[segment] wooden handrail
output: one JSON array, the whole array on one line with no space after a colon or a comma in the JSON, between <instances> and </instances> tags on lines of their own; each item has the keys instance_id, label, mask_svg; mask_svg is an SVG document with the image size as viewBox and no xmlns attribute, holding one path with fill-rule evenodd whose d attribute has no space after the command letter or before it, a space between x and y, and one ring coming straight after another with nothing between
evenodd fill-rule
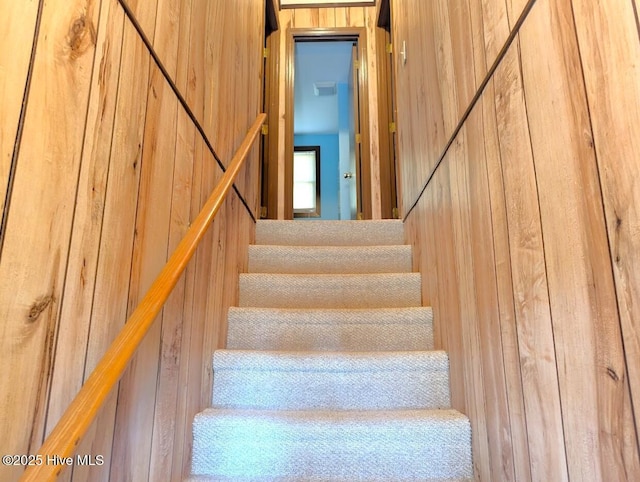
<instances>
[{"instance_id":1,"label":"wooden handrail","mask_svg":"<svg viewBox=\"0 0 640 482\"><path fill-rule=\"evenodd\" d=\"M65 466L48 463L48 457L57 457L66 458L71 456L111 390L121 377L130 360L154 321L193 255L210 224L223 203L266 118L266 114L260 114L254 122L215 189L168 261L120 332L67 409L38 452L36 460L41 460L42 464L29 466L20 480L24 482L37 482L54 480Z\"/></svg>"}]
</instances>

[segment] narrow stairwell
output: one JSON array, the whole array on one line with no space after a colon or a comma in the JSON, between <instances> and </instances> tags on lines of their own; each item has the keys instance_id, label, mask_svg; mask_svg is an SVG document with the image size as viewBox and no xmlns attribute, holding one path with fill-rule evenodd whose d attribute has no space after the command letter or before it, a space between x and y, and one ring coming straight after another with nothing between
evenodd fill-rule
<instances>
[{"instance_id":1,"label":"narrow stairwell","mask_svg":"<svg viewBox=\"0 0 640 482\"><path fill-rule=\"evenodd\" d=\"M214 382L211 407L196 416L193 429L192 481L472 481L471 430L467 417L450 408L449 367L447 353L433 350L432 310L421 306L420 273L411 273L411 248L404 245L403 224L398 221L259 221L256 228L256 244L249 248L249 272L240 276L240 306L229 309L228 349L216 351L213 358Z\"/></svg>"}]
</instances>

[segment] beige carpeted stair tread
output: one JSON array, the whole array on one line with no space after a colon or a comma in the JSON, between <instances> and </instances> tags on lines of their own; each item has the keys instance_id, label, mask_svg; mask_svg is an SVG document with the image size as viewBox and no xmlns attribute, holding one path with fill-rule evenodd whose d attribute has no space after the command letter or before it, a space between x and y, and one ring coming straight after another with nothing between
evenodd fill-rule
<instances>
[{"instance_id":1,"label":"beige carpeted stair tread","mask_svg":"<svg viewBox=\"0 0 640 482\"><path fill-rule=\"evenodd\" d=\"M404 227L401 221L258 221L256 228L256 245L249 248L249 273L240 274L239 306L228 310L228 348L214 353L212 407L198 414L193 423L192 481L273 482L409 482L470 482L473 478L470 423L467 417L450 408L449 362L446 352L433 351L433 310L421 306L421 275L411 272L411 249L404 243Z\"/></svg>"}]
</instances>

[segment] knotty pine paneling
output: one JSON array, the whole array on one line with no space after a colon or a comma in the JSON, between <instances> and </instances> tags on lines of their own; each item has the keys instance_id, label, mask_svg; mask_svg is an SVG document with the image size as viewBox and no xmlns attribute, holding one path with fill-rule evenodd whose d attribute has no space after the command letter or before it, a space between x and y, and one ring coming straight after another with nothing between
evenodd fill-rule
<instances>
[{"instance_id":1,"label":"knotty pine paneling","mask_svg":"<svg viewBox=\"0 0 640 482\"><path fill-rule=\"evenodd\" d=\"M506 218L498 221L507 224L509 236L509 248L514 301L527 424L549 435L547 439L529 430L529 449L533 480L567 480L560 401L558 390L557 363L554 348L543 242L534 165L517 46L513 46L502 61L494 75L495 97L495 111L506 211Z\"/></svg>"},{"instance_id":2,"label":"knotty pine paneling","mask_svg":"<svg viewBox=\"0 0 640 482\"><path fill-rule=\"evenodd\" d=\"M591 127L571 6L567 1L547 0L536 4L520 32L521 63L538 192L556 357L569 476L571 480L599 477L623 481L629 472L623 449L625 428L633 424L633 416L627 395L626 370L605 223ZM540 39L546 37L544 57L539 55ZM588 446L586 439L600 442L596 447ZM553 88L541 89L541 85L553 85ZM566 287L571 287L571 294L566 293Z\"/></svg>"},{"instance_id":3,"label":"knotty pine paneling","mask_svg":"<svg viewBox=\"0 0 640 482\"><path fill-rule=\"evenodd\" d=\"M509 35L511 28L506 3L501 1L475 2L471 1L451 2L444 0L425 2L418 0L392 0L392 26L396 77L397 109L406 112L405 126L398 125L398 141L405 152L411 152L421 157L423 162L415 162L401 168L400 181L403 209L408 210L417 197L426 180L441 157L447 141L451 136ZM406 45L407 63L403 62L400 53ZM511 7L520 14L524 8L524 4ZM423 107L419 110L414 108L416 101Z\"/></svg>"},{"instance_id":4,"label":"knotty pine paneling","mask_svg":"<svg viewBox=\"0 0 640 482\"><path fill-rule=\"evenodd\" d=\"M506 424L505 435L510 432L513 461L505 457L505 470L511 462L516 477L511 480L524 481L532 480L531 474L530 451L528 443L523 388L523 381L521 377L521 362L516 321L515 295L512 286L511 263L508 226L504 221L507 217L507 209L496 111L496 102L491 101L495 96L495 83L493 79L488 83L482 106L483 123L481 133L485 154L491 223L491 232L485 233L492 236L495 278L498 313L494 313L500 326L500 336L496 336L491 342L495 347L491 351L502 351L502 356L508 407L508 417L488 421L494 423ZM488 389L496 391L495 397L501 397L498 386L488 382ZM485 197L484 205L480 209L487 209ZM500 360L497 356L494 360L499 365ZM511 479L506 472L505 480Z\"/></svg>"},{"instance_id":5,"label":"knotty pine paneling","mask_svg":"<svg viewBox=\"0 0 640 482\"><path fill-rule=\"evenodd\" d=\"M467 208L459 210L468 217L462 231L468 231L468 259L473 261L473 283L468 295L471 300L475 299L476 333L471 332L467 352L474 359L482 360L482 371L479 378L483 384L473 377L473 382L476 386L476 401L484 412L488 444L485 454L492 453L490 460L491 473L494 479L509 480L514 478L514 452L522 447L514 447L509 420L509 402L506 389L508 385L507 375L503 362L505 355L501 341L502 337L496 278L496 264L491 225L492 218L485 138L494 134L484 127L483 105L473 110L465 126L465 136L468 150L467 156L458 162L457 182L464 186L460 181L466 173L467 195L460 200L467 201ZM484 398L490 399L494 403L484 404ZM484 447L475 452L482 456ZM461 188L457 188L460 193L465 191Z\"/></svg>"},{"instance_id":6,"label":"knotty pine paneling","mask_svg":"<svg viewBox=\"0 0 640 482\"><path fill-rule=\"evenodd\" d=\"M196 118L202 122L204 118L206 74L205 69L205 57L206 45L204 40L207 34L207 9L210 2L198 0L192 0L191 11L191 18L189 32L189 43L186 49L180 49L180 57L187 57L188 61L187 80L184 92L185 99L190 107Z\"/></svg>"},{"instance_id":7,"label":"knotty pine paneling","mask_svg":"<svg viewBox=\"0 0 640 482\"><path fill-rule=\"evenodd\" d=\"M103 233L114 228L113 217L106 216L105 209L113 200L113 192L108 189L110 177L117 169L111 161L114 132L123 133L123 110L126 109L126 123L135 118L135 99L118 98L118 85L123 71L127 72L126 61L123 68L121 53L123 46L124 13L119 7L116 0L103 1L98 29L96 60L101 67L93 71L88 115L70 248L70 254L60 316L52 374L46 430L50 432L82 385L85 378L85 363L92 354L88 349L90 336L99 337L102 329L108 329L112 324L108 314L113 307L109 304L107 313L93 315L95 295L103 286L104 266L99 265L100 255L104 256L116 243L104 246ZM79 453L104 453L101 446L82 446ZM117 264L109 264L108 279L117 279ZM117 213L118 221L126 219L126 212L122 209ZM61 480L68 480L73 470L66 470ZM119 200L126 202L126 194L120 191ZM129 269L126 265L126 273L119 279L128 279ZM92 432L87 438L88 442L94 440L93 427ZM96 321L101 315L108 315L104 320ZM129 51L134 61L139 59ZM116 262L122 263L124 256ZM123 161L130 156L122 156ZM110 439L105 445L110 447ZM126 100L132 101L124 106Z\"/></svg>"},{"instance_id":8,"label":"knotty pine paneling","mask_svg":"<svg viewBox=\"0 0 640 482\"><path fill-rule=\"evenodd\" d=\"M378 117L377 55L376 34L376 6L370 7L336 7L283 9L279 11L280 34L279 80L277 87L280 95L278 135L278 170L277 195L272 195L277 201L277 219L284 219L285 213L284 201L285 195L284 189L285 125L286 100L285 89L287 67L286 46L289 36L288 31L292 28L302 28L306 29L317 28L366 27L367 65L362 67L366 69L367 83L367 98L365 103L368 110L370 163L367 167L371 174L372 219L382 218L380 183L380 157L378 137L379 122Z\"/></svg>"},{"instance_id":9,"label":"knotty pine paneling","mask_svg":"<svg viewBox=\"0 0 640 482\"><path fill-rule=\"evenodd\" d=\"M14 186L6 240L0 261L0 289L3 354L2 401L3 453L34 453L125 322L126 318L204 203L222 173L203 138L163 76L118 0L77 1L45 3ZM104 455L105 465L64 470L60 480L182 480L189 470L192 416L209 404L212 350L224 345L226 309L237 300L237 274L246 268L246 248L253 235L253 220L238 196L233 191L169 302L121 383L111 394L77 450L79 454ZM230 98L234 104L220 105L219 114L238 105L233 128L223 135L207 136L217 150L232 155L258 111L260 67L255 60L232 71L247 84L227 82L224 92L205 87L225 62L214 57L210 45L234 46L226 61L257 57L252 44L261 41L264 20L261 7L251 15L229 17L230 29L216 33L205 23L227 2L163 1L130 3L185 99L199 106L193 112L205 119L205 95ZM0 468L1 480L17 480L22 469ZM19 61L6 79L27 76ZM27 16L9 20L28 30L33 19ZM257 193L258 179L246 173L245 186ZM248 85L255 86L256 96L247 96ZM257 145L249 157L256 166ZM223 122L211 116L212 129ZM249 41L242 36L249 31L256 33Z\"/></svg>"},{"instance_id":10,"label":"knotty pine paneling","mask_svg":"<svg viewBox=\"0 0 640 482\"><path fill-rule=\"evenodd\" d=\"M150 59L145 47L131 24L125 18L124 25L123 52L115 117L108 178L107 182L98 261L93 298L93 307L88 336L86 360L84 368L84 378L88 377L126 320L137 202L139 186L147 106ZM118 391L116 387L102 409L91 431L82 440L78 453L99 453L105 455L105 466L82 469L74 468L73 480L109 480L109 473ZM58 417L52 417L52 427ZM70 349L60 346L59 350Z\"/></svg>"},{"instance_id":11,"label":"knotty pine paneling","mask_svg":"<svg viewBox=\"0 0 640 482\"><path fill-rule=\"evenodd\" d=\"M481 22L482 26L482 39L484 40L485 66L487 70L497 58L507 39L513 27L513 22L510 25L506 2L492 1L481 2L482 12ZM482 45L479 41L473 43L477 45Z\"/></svg>"},{"instance_id":12,"label":"knotty pine paneling","mask_svg":"<svg viewBox=\"0 0 640 482\"><path fill-rule=\"evenodd\" d=\"M635 27L633 5L621 2L618 9L608 9L603 5L575 0L573 14L582 64L594 146L601 184L609 244L623 339L636 423L640 412L640 316L637 311L640 306L640 246L640 192L637 185L640 180L640 109L632 106L640 106L640 70L637 63L640 58L640 44Z\"/></svg>"},{"instance_id":13,"label":"knotty pine paneling","mask_svg":"<svg viewBox=\"0 0 640 482\"><path fill-rule=\"evenodd\" d=\"M180 368L178 375L178 387L192 387L192 389L178 390L176 394L176 407L171 459L171 470L165 473L171 474L171 480L177 480L188 472L190 460L191 435L190 430L193 416L200 408L200 373L206 357L202 352L202 346L199 331L203 326L202 322L206 310L205 297L197 294L207 289L208 284L203 282L202 272L212 267L206 256L213 246L213 234L210 228L205 235L185 273L185 294L183 306L183 322L181 328L181 349L178 357ZM206 166L210 166L209 171L214 175L213 165L214 159L207 150L202 139L196 136L194 147L194 168L190 207L191 219L195 218L204 200L206 185L211 180L205 180L207 171Z\"/></svg>"},{"instance_id":14,"label":"knotty pine paneling","mask_svg":"<svg viewBox=\"0 0 640 482\"><path fill-rule=\"evenodd\" d=\"M188 94L187 96L189 77L189 67L190 57L189 55L191 43L192 30L193 0L181 0L180 3L177 45L177 56L175 82L178 89L189 103Z\"/></svg>"},{"instance_id":15,"label":"knotty pine paneling","mask_svg":"<svg viewBox=\"0 0 640 482\"><path fill-rule=\"evenodd\" d=\"M172 1L170 0L118 0L123 4L127 6L132 13L148 40L152 42L154 41L155 35L156 21L158 9L158 3L161 1Z\"/></svg>"},{"instance_id":16,"label":"knotty pine paneling","mask_svg":"<svg viewBox=\"0 0 640 482\"><path fill-rule=\"evenodd\" d=\"M25 454L38 444L43 432L46 412L46 396L52 366L55 337L63 293L78 175L82 157L83 142L96 40L94 36L101 3L93 1L60 1L47 2L42 13L42 24L48 27L39 38L20 151L17 162L8 220L0 261L0 352L3 358L0 386L1 425L4 433L1 444L2 454ZM3 465L0 469L0 479L15 480L21 471L21 467L8 467Z\"/></svg>"},{"instance_id":17,"label":"knotty pine paneling","mask_svg":"<svg viewBox=\"0 0 640 482\"><path fill-rule=\"evenodd\" d=\"M138 0L119 0L128 5L166 70L197 119L223 165L227 166L239 144L261 109L264 26L264 1L258 0L231 2L220 0L155 0L149 3ZM259 162L247 162L247 167L240 172L235 185L255 214L258 210L260 193L253 181L259 174ZM177 64L188 59L192 66L185 80L184 71L178 79ZM179 41L186 33L190 39L189 43ZM244 93L229 96L229 92ZM188 35L182 28L189 28Z\"/></svg>"},{"instance_id":18,"label":"knotty pine paneling","mask_svg":"<svg viewBox=\"0 0 640 482\"><path fill-rule=\"evenodd\" d=\"M630 253L637 251L638 200L632 187L640 175L633 142L638 138L638 64L640 45L631 3L613 14L587 1L538 0L476 103L421 196L407 201L418 203L406 220L407 240L415 245L414 266L426 274L422 299L434 305L436 343L450 352L453 404L467 412L472 420L477 480L636 480L640 475L636 418L632 406L637 366L637 335L632 307L640 286ZM405 65L405 85L420 81L412 76L422 75L426 94L414 93L415 108L399 94L399 122L425 118L424 111L442 104L450 117L452 99L466 89L456 58L463 53L475 60L465 67L480 80L483 54L488 69L527 3L490 1L482 4L482 30L477 26L478 9L471 5L472 47L450 39L453 60L447 60L447 43L433 33L444 50L439 53L442 64L436 77L428 71L428 55L422 67ZM447 140L418 142L401 131L408 141L399 145L402 172L425 172L423 164L445 150ZM415 24L409 22L406 2L398 1L393 24L408 32L412 28L433 31L430 16ZM452 11L439 10L436 15L453 30L461 28ZM442 97L443 75L456 89ZM480 37L484 38L485 53L477 51ZM428 131L429 121L413 126Z\"/></svg>"},{"instance_id":19,"label":"knotty pine paneling","mask_svg":"<svg viewBox=\"0 0 640 482\"><path fill-rule=\"evenodd\" d=\"M507 7L510 29L513 29L518 19L522 14L526 7L532 0L509 0L505 0ZM533 0L534 2L538 0Z\"/></svg>"},{"instance_id":20,"label":"knotty pine paneling","mask_svg":"<svg viewBox=\"0 0 640 482\"><path fill-rule=\"evenodd\" d=\"M8 185L14 146L19 123L22 102L28 74L31 55L34 43L36 22L39 4L39 0L29 0L21 2L15 2L11 0L0 0L0 11L4 13L0 18L0 30L3 34L0 44L0 102L1 107L0 112L0 209L4 209L5 198ZM15 22L14 18L21 18L22 22ZM0 244L4 234L0 233Z\"/></svg>"},{"instance_id":21,"label":"knotty pine paneling","mask_svg":"<svg viewBox=\"0 0 640 482\"><path fill-rule=\"evenodd\" d=\"M209 4L205 40L205 74L204 113L203 126L207 136L225 166L230 162L236 148L240 143L261 109L264 27L264 1L256 0L237 2L200 0ZM236 185L254 213L258 213L259 199L259 184L254 184L259 175L259 163L256 156L252 155L243 169L239 172Z\"/></svg>"},{"instance_id":22,"label":"knotty pine paneling","mask_svg":"<svg viewBox=\"0 0 640 482\"><path fill-rule=\"evenodd\" d=\"M129 281L128 316L132 313L167 260L177 125L177 100L157 67L151 67L142 155L131 272ZM143 478L148 470L150 453L150 434L153 429L153 413L147 408L154 405L157 386L158 356L163 313L160 313L120 381L115 432L115 438L111 476L121 480L132 477L135 481Z\"/></svg>"},{"instance_id":23,"label":"knotty pine paneling","mask_svg":"<svg viewBox=\"0 0 640 482\"><path fill-rule=\"evenodd\" d=\"M153 423L150 460L155 461L149 466L149 480L159 480L171 474L176 430L177 395L180 391L179 379L180 371L179 348L182 344L183 325L187 321L182 317L186 296L186 284L191 275L189 271L177 284L167 302L163 311L160 341L161 345L156 393L156 402ZM187 231L192 218L191 211L193 192L201 192L193 185L197 182L195 175L195 147L196 131L194 125L183 110L179 108L177 117L175 154L168 247L167 254L173 252Z\"/></svg>"},{"instance_id":24,"label":"knotty pine paneling","mask_svg":"<svg viewBox=\"0 0 640 482\"><path fill-rule=\"evenodd\" d=\"M180 30L182 18L189 19L190 13L186 0L157 0L156 22L153 39L153 44L154 50L158 55L172 80L177 83L178 48L180 44L180 37L186 33ZM182 10L183 6L185 9L184 13Z\"/></svg>"},{"instance_id":25,"label":"knotty pine paneling","mask_svg":"<svg viewBox=\"0 0 640 482\"><path fill-rule=\"evenodd\" d=\"M481 249L486 248L477 241L472 239L470 187L469 182L469 168L463 164L472 155L467 140L467 133L464 129L458 136L452 148L448 151L446 160L449 168L449 179L444 181L450 184L451 218L453 237L453 263L456 267L459 297L459 317L461 321L459 331L455 336L462 340L462 353L465 358L464 365L464 382L466 402L466 413L474 422L473 454L476 460L491 460L489 456L489 444L483 443L487 438L487 416L484 402L484 363L469 363L469 360L481 360L481 345L478 320L480 316L478 309L483 294L481 283L476 284L474 269L478 261L471 248ZM489 467L485 464L475 463L476 478L480 480L491 480ZM487 346L483 346L482 353L488 353ZM463 271L463 267L471 267L470 271ZM474 222L482 222L476 216Z\"/></svg>"}]
</instances>

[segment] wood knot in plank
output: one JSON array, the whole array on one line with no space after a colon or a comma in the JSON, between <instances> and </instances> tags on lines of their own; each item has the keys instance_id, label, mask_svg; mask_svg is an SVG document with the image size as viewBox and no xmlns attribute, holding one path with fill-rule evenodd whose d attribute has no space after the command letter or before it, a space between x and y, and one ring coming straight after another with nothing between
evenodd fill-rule
<instances>
[{"instance_id":1,"label":"wood knot in plank","mask_svg":"<svg viewBox=\"0 0 640 482\"><path fill-rule=\"evenodd\" d=\"M591 149L595 148L594 147L594 141L591 132L587 131L584 132L584 136L587 146Z\"/></svg>"},{"instance_id":2,"label":"wood knot in plank","mask_svg":"<svg viewBox=\"0 0 640 482\"><path fill-rule=\"evenodd\" d=\"M85 15L83 15L71 23L67 36L67 44L70 50L69 55L72 60L77 59L93 45L96 43L96 34L95 29L92 23L88 21Z\"/></svg>"},{"instance_id":3,"label":"wood knot in plank","mask_svg":"<svg viewBox=\"0 0 640 482\"><path fill-rule=\"evenodd\" d=\"M610 377L615 381L619 381L619 378L616 372L613 368L609 367L607 367L607 372Z\"/></svg>"},{"instance_id":4,"label":"wood knot in plank","mask_svg":"<svg viewBox=\"0 0 640 482\"><path fill-rule=\"evenodd\" d=\"M35 301L30 308L27 317L27 322L31 323L35 322L43 311L45 311L54 300L54 297L51 295L39 298Z\"/></svg>"}]
</instances>

